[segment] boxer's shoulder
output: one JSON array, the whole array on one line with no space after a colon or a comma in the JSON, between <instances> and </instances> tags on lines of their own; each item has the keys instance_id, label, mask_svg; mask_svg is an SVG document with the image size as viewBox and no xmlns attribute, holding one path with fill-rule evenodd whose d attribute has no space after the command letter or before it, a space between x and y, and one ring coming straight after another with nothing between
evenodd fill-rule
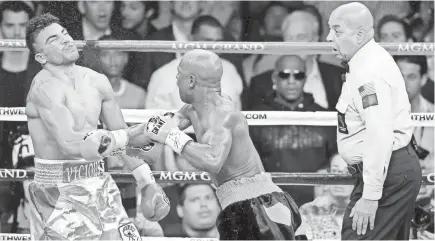
<instances>
[{"instance_id":1,"label":"boxer's shoulder","mask_svg":"<svg viewBox=\"0 0 435 241\"><path fill-rule=\"evenodd\" d=\"M62 89L57 82L59 82L47 71L40 71L34 78L30 89L28 95L28 101L46 108L48 108L52 106L54 102L57 102L57 100L61 100L64 96Z\"/></svg>"},{"instance_id":2,"label":"boxer's shoulder","mask_svg":"<svg viewBox=\"0 0 435 241\"><path fill-rule=\"evenodd\" d=\"M216 120L221 120L225 126L234 126L240 123L244 123L245 119L244 115L241 112L227 106L223 105L218 107L214 113L213 118L216 118Z\"/></svg>"}]
</instances>

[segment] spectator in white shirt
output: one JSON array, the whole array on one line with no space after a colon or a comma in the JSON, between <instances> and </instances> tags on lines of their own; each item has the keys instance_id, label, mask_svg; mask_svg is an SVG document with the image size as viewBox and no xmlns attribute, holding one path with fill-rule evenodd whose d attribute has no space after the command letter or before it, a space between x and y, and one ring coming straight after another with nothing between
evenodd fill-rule
<instances>
[{"instance_id":1,"label":"spectator in white shirt","mask_svg":"<svg viewBox=\"0 0 435 241\"><path fill-rule=\"evenodd\" d=\"M161 109L172 110L181 108L186 103L183 103L179 95L176 78L177 68L181 58L177 58L157 70L152 74L148 89L148 94L146 103L146 107L150 109ZM201 16L195 20L192 26L192 41L221 41L224 37L223 28L219 21L210 16ZM223 70L224 70L221 83L222 83L222 94L229 96L240 108L240 97L243 87L242 80L234 65L222 58Z\"/></svg>"}]
</instances>

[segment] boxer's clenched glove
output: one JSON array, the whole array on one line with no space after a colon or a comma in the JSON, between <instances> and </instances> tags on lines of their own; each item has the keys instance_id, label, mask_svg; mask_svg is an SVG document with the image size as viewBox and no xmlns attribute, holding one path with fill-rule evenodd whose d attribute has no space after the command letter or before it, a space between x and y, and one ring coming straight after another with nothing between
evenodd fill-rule
<instances>
[{"instance_id":1,"label":"boxer's clenched glove","mask_svg":"<svg viewBox=\"0 0 435 241\"><path fill-rule=\"evenodd\" d=\"M100 160L108 156L113 156L125 154L125 147L128 142L128 135L126 131L122 129L114 131L110 131L99 129L87 133L83 140L80 144L80 151L83 158L90 161L95 160Z\"/></svg>"},{"instance_id":2,"label":"boxer's clenched glove","mask_svg":"<svg viewBox=\"0 0 435 241\"><path fill-rule=\"evenodd\" d=\"M132 173L136 180L138 186L141 190L142 197L141 200L141 208L145 218L150 221L158 221L166 217L170 210L170 204L169 200L164 192L160 186L156 183L153 175L148 165L144 164L133 170Z\"/></svg>"},{"instance_id":3,"label":"boxer's clenched glove","mask_svg":"<svg viewBox=\"0 0 435 241\"><path fill-rule=\"evenodd\" d=\"M193 140L190 137L178 128L179 123L179 119L172 113L168 112L163 116L155 116L151 117L147 125L145 132L150 135L152 139L158 142L163 143L170 147L175 152L179 154L181 153L184 147L188 142Z\"/></svg>"}]
</instances>

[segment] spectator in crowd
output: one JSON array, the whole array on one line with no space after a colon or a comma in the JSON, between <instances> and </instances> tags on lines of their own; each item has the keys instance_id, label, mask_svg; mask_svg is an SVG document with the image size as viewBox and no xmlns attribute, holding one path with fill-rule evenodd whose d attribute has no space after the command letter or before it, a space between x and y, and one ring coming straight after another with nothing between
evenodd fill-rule
<instances>
[{"instance_id":1,"label":"spectator in crowd","mask_svg":"<svg viewBox=\"0 0 435 241\"><path fill-rule=\"evenodd\" d=\"M120 51L111 49L102 49L98 51L99 61L101 65L102 69L102 73L106 75L110 82L114 91L115 97L121 109L144 109L145 107L146 93L143 89L136 85L132 83L128 80L124 79L122 75L125 67L128 63L129 57L129 52ZM123 38L112 36L104 36L100 40L115 41L124 40Z\"/></svg>"},{"instance_id":2,"label":"spectator in crowd","mask_svg":"<svg viewBox=\"0 0 435 241\"><path fill-rule=\"evenodd\" d=\"M1 51L0 56L0 107L24 107L26 102L26 95L33 77L41 68L27 50L22 51ZM22 1L4 1L0 3L0 32L2 37L2 41L6 46L9 39L25 39L25 29L28 22L34 15L31 5L26 4ZM6 122L0 121L0 168L12 168L17 166L13 164L12 150L14 142L20 129L25 131L27 126L26 122ZM17 206L11 188L11 183L5 182L0 182L0 226L7 227L7 220L16 210ZM2 231L7 233L7 230Z\"/></svg>"},{"instance_id":3,"label":"spectator in crowd","mask_svg":"<svg viewBox=\"0 0 435 241\"><path fill-rule=\"evenodd\" d=\"M180 41L184 42L190 39L191 28L194 20L201 14L200 1L172 1L171 3L172 21L170 25L148 36L146 40ZM149 92L148 85L149 84L151 75L158 69L164 65L177 58L181 57L179 53L148 52L148 53L139 55L141 59L140 61L143 65L138 73L140 77L136 78L140 81L135 83Z\"/></svg>"},{"instance_id":4,"label":"spectator in crowd","mask_svg":"<svg viewBox=\"0 0 435 241\"><path fill-rule=\"evenodd\" d=\"M281 26L284 19L287 15L289 13L289 9L281 2L277 1L272 1L264 9L260 15L259 28L260 39L257 40L262 41L278 42L283 40Z\"/></svg>"},{"instance_id":5,"label":"spectator in crowd","mask_svg":"<svg viewBox=\"0 0 435 241\"><path fill-rule=\"evenodd\" d=\"M434 113L434 105L421 96L421 90L427 80L427 64L425 56L395 56L395 60L402 73L406 86L406 88L411 106L411 113ZM422 162L421 166L428 172L425 174L434 172L434 127L415 127L413 133L420 150L417 154Z\"/></svg>"},{"instance_id":6,"label":"spectator in crowd","mask_svg":"<svg viewBox=\"0 0 435 241\"><path fill-rule=\"evenodd\" d=\"M234 40L239 42L242 41L242 40L244 36L244 31L243 20L239 13L235 12L234 11L232 15L231 15L227 25L226 24L225 30L232 36Z\"/></svg>"},{"instance_id":7,"label":"spectator in crowd","mask_svg":"<svg viewBox=\"0 0 435 241\"><path fill-rule=\"evenodd\" d=\"M434 75L435 71L434 66L435 65L434 60L434 55L427 55L426 57L428 69L427 72L427 80L425 85L423 86L422 91L422 96L433 104L434 102L434 88L435 90L434 83ZM431 30L426 33L424 40L424 42L431 43L435 42L434 41L434 29L432 26Z\"/></svg>"},{"instance_id":8,"label":"spectator in crowd","mask_svg":"<svg viewBox=\"0 0 435 241\"><path fill-rule=\"evenodd\" d=\"M267 172L314 172L328 165L329 160L332 154L336 152L335 133L335 128L319 126L250 126L250 135L263 162L264 167ZM306 80L306 69L304 61L298 56L281 56L276 63L276 66L271 76L273 84L273 91L269 92L263 103L256 105L252 109L256 111L325 111L325 109L315 103L312 95L303 91ZM302 186L282 186L281 188L293 197L298 206L313 200L314 196L314 188Z\"/></svg>"},{"instance_id":9,"label":"spectator in crowd","mask_svg":"<svg viewBox=\"0 0 435 241\"><path fill-rule=\"evenodd\" d=\"M343 69L330 64L319 61L317 55L301 56L305 63L307 72L306 83L304 87L304 91L312 94L315 102L322 107L329 110L334 110L340 94L342 84L341 75L344 71ZM319 41L319 37L323 31L321 28L320 16L312 6L304 6L291 12L285 19L282 26L285 41L294 42L314 42ZM254 106L261 103L272 86L272 81L270 81L271 71L267 71L254 77L251 82L247 96L249 103L245 105L249 111ZM268 69L272 70L275 62L274 58L281 57L275 55L268 60L273 61ZM267 79L267 81L262 80Z\"/></svg>"},{"instance_id":10,"label":"spectator in crowd","mask_svg":"<svg viewBox=\"0 0 435 241\"><path fill-rule=\"evenodd\" d=\"M429 30L434 28L434 1L408 1L409 4L412 10L404 19L410 24L412 30L412 34L417 41L419 42L423 41L425 33Z\"/></svg>"},{"instance_id":11,"label":"spectator in crowd","mask_svg":"<svg viewBox=\"0 0 435 241\"><path fill-rule=\"evenodd\" d=\"M140 36L132 31L128 31L120 27L111 24L112 17L115 5L114 1L78 1L77 6L82 18L77 23L76 21L69 23L66 27L72 38L76 40L98 40L104 36L113 35L111 36L121 37L128 40L140 40ZM97 54L97 49L86 45L83 50L76 64L91 68L98 72L102 72L100 63ZM131 52L129 63L126 67L123 76L127 79L134 81L135 73L139 68L135 54Z\"/></svg>"},{"instance_id":12,"label":"spectator in crowd","mask_svg":"<svg viewBox=\"0 0 435 241\"><path fill-rule=\"evenodd\" d=\"M157 31L157 30L151 22L153 20L158 17L159 13L159 1L121 1L120 14L121 12L121 24L123 28L128 30L133 31L140 35L141 39L143 39Z\"/></svg>"},{"instance_id":13,"label":"spectator in crowd","mask_svg":"<svg viewBox=\"0 0 435 241\"><path fill-rule=\"evenodd\" d=\"M164 65L158 69L152 74L148 89L148 94L146 104L147 108L154 109L165 109L169 110L176 109L180 109L185 103L182 102L178 91L176 75L178 66L181 58L177 58ZM192 25L192 41L220 41L224 38L223 27L215 18L207 15L197 18ZM222 93L228 96L241 108L241 94L243 86L241 78L233 64L222 58L223 71L222 82Z\"/></svg>"},{"instance_id":14,"label":"spectator in crowd","mask_svg":"<svg viewBox=\"0 0 435 241\"><path fill-rule=\"evenodd\" d=\"M214 238L219 238L219 234L216 227L216 220L221 210L221 209L216 196L215 191L209 184L184 184L179 191L179 198L176 212L181 219L181 223L164 229L165 237Z\"/></svg>"},{"instance_id":15,"label":"spectator in crowd","mask_svg":"<svg viewBox=\"0 0 435 241\"><path fill-rule=\"evenodd\" d=\"M283 34L281 28L284 18L288 15L289 9L281 2L273 1L268 4L264 9L260 15L259 24L259 28L258 37L252 37L249 41L268 41L279 42L283 41ZM251 81L252 77L260 74L264 72L273 68L273 64L279 56L274 55L254 54L247 57L243 62L243 74L245 78L246 85L250 86Z\"/></svg>"},{"instance_id":16,"label":"spectator in crowd","mask_svg":"<svg viewBox=\"0 0 435 241\"><path fill-rule=\"evenodd\" d=\"M341 240L341 228L343 220L343 214L349 202L349 198L353 188L351 185L341 185L333 186L324 185L315 187L315 199L311 202L305 204L300 207L300 211L302 219L302 223L295 235L305 235L305 238L309 240L320 240L324 239L329 240ZM345 174L349 175L346 162L336 153L331 159L330 168L318 170L318 173L325 174Z\"/></svg>"},{"instance_id":17,"label":"spectator in crowd","mask_svg":"<svg viewBox=\"0 0 435 241\"><path fill-rule=\"evenodd\" d=\"M377 25L377 33L379 42L393 42L398 43L409 42L413 42L412 30L408 23L403 20L397 16L393 15L387 15L382 18Z\"/></svg>"}]
</instances>

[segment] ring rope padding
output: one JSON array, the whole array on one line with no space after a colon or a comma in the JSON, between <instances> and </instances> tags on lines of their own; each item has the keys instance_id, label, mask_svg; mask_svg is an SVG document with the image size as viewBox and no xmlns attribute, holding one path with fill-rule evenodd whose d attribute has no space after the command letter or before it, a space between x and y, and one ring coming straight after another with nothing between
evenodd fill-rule
<instances>
[{"instance_id":1,"label":"ring rope padding","mask_svg":"<svg viewBox=\"0 0 435 241\"><path fill-rule=\"evenodd\" d=\"M286 185L312 186L321 185L354 185L355 181L351 175L345 174L334 174L312 173L293 173L271 172L272 179L274 183L281 186ZM199 172L177 171L173 172L169 171L154 171L153 174L157 183L207 183L212 184L209 174L206 172ZM33 170L15 169L0 169L0 182L22 181L27 180L33 180L35 172ZM134 183L136 182L132 174L126 171L110 171L108 172L117 183ZM433 180L435 176L432 174L422 175L422 185L434 185Z\"/></svg>"},{"instance_id":2,"label":"ring rope padding","mask_svg":"<svg viewBox=\"0 0 435 241\"><path fill-rule=\"evenodd\" d=\"M192 42L170 41L156 41L134 40L90 40L86 41L74 41L79 50L83 49L86 46L102 49L116 49L122 51L147 52L167 52L171 53L184 52L194 49L204 49L219 53L252 54L270 54L274 55L297 54L313 55L315 54L330 55L334 54L333 51L332 43L328 42ZM378 43L383 47L392 55L434 55L434 43L417 42L413 43L406 42L404 43ZM18 51L27 50L26 44L24 40L6 40L4 39L0 41L0 51Z\"/></svg>"}]
</instances>

